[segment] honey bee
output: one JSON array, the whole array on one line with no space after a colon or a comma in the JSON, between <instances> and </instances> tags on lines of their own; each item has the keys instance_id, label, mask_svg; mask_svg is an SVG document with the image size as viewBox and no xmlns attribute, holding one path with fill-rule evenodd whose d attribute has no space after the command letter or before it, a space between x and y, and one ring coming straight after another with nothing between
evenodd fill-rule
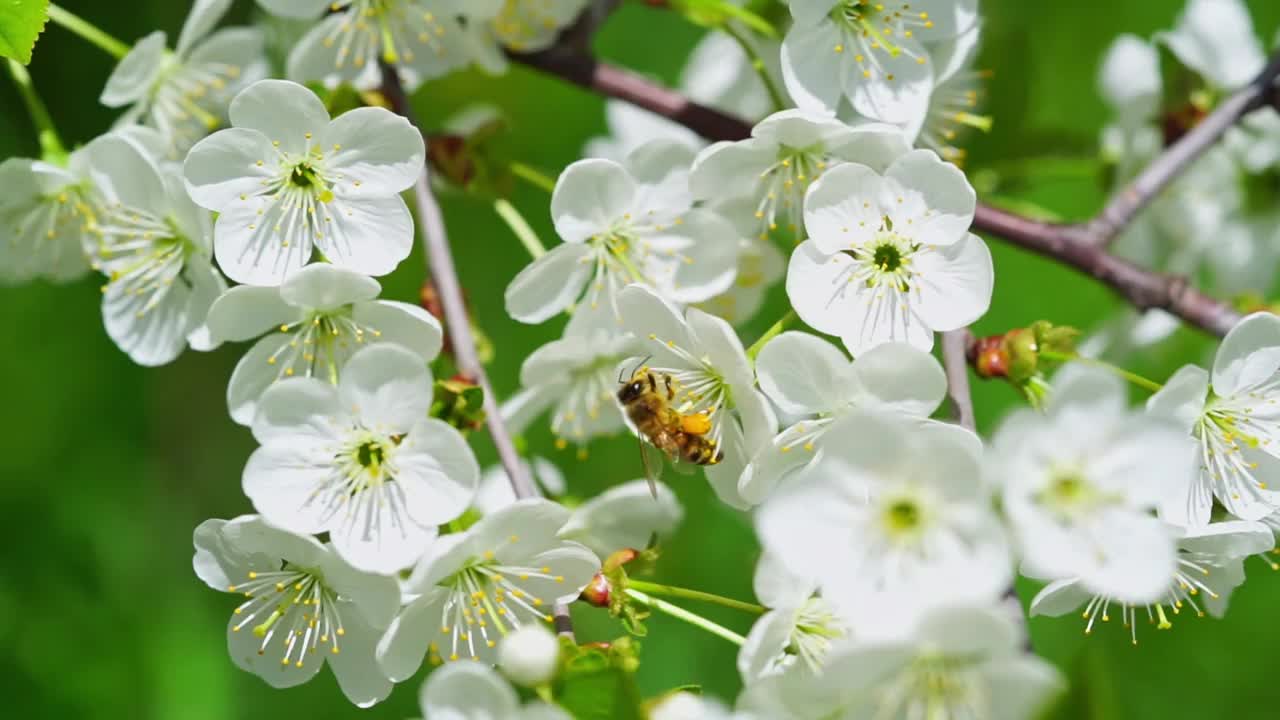
<instances>
[{"instance_id":1,"label":"honey bee","mask_svg":"<svg viewBox=\"0 0 1280 720\"><path fill-rule=\"evenodd\" d=\"M702 466L716 465L724 458L723 453L707 435L712 429L711 417L708 412L682 413L671 405L676 397L676 384L671 375L652 371L642 363L618 392L616 397L625 409L628 417L641 435L641 455L651 493L657 497L656 482L662 469L663 455L678 468L681 461Z\"/></svg>"}]
</instances>

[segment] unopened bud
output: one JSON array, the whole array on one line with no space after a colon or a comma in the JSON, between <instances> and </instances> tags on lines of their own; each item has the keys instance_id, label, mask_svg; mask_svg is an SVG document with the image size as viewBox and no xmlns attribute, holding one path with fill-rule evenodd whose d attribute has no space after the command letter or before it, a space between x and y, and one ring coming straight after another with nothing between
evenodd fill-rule
<instances>
[{"instance_id":1,"label":"unopened bud","mask_svg":"<svg viewBox=\"0 0 1280 720\"><path fill-rule=\"evenodd\" d=\"M499 669L514 683L527 687L534 687L547 684L554 678L559 664L560 643L552 632L540 623L529 623L522 626L505 636L499 647Z\"/></svg>"},{"instance_id":2,"label":"unopened bud","mask_svg":"<svg viewBox=\"0 0 1280 720\"><path fill-rule=\"evenodd\" d=\"M579 599L595 607L610 608L612 583L601 573L597 573L580 593Z\"/></svg>"},{"instance_id":3,"label":"unopened bud","mask_svg":"<svg viewBox=\"0 0 1280 720\"><path fill-rule=\"evenodd\" d=\"M1004 345L1009 361L1006 377L1016 385L1021 385L1037 373L1039 364L1039 346L1034 331L1025 328L1013 330L1006 334Z\"/></svg>"},{"instance_id":4,"label":"unopened bud","mask_svg":"<svg viewBox=\"0 0 1280 720\"><path fill-rule=\"evenodd\" d=\"M1004 346L1004 336L992 336L977 339L970 350L970 360L975 370L981 378L987 379L1007 377L1009 362L1008 352Z\"/></svg>"}]
</instances>

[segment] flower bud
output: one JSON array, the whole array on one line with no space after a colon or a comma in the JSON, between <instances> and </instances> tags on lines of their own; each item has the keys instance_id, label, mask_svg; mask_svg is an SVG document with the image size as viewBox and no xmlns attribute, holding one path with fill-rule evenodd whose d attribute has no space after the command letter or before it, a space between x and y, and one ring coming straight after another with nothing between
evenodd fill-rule
<instances>
[{"instance_id":1,"label":"flower bud","mask_svg":"<svg viewBox=\"0 0 1280 720\"><path fill-rule=\"evenodd\" d=\"M579 599L595 607L609 608L611 597L611 584L603 573L597 573L580 593Z\"/></svg>"},{"instance_id":2,"label":"flower bud","mask_svg":"<svg viewBox=\"0 0 1280 720\"><path fill-rule=\"evenodd\" d=\"M559 664L560 643L553 633L541 624L532 623L521 626L503 639L499 648L499 668L514 683L528 687L534 687L546 684L554 678Z\"/></svg>"},{"instance_id":3,"label":"flower bud","mask_svg":"<svg viewBox=\"0 0 1280 720\"><path fill-rule=\"evenodd\" d=\"M977 339L971 350L971 360L978 375L985 379L1007 377L1009 368L1009 358L1007 350L1004 346L1004 336L992 336Z\"/></svg>"}]
</instances>

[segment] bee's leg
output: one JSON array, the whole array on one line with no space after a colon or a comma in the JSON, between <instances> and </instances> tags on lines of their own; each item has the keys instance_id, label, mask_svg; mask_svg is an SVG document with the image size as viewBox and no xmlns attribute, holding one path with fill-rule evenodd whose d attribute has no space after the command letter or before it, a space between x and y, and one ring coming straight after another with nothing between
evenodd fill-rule
<instances>
[{"instance_id":1,"label":"bee's leg","mask_svg":"<svg viewBox=\"0 0 1280 720\"><path fill-rule=\"evenodd\" d=\"M669 401L673 401L675 398L675 388L674 390L672 379L670 375L664 375L664 381L667 393L667 397Z\"/></svg>"},{"instance_id":2,"label":"bee's leg","mask_svg":"<svg viewBox=\"0 0 1280 720\"><path fill-rule=\"evenodd\" d=\"M646 373L646 378L650 386L650 390L653 392L656 392L657 386L653 373Z\"/></svg>"}]
</instances>

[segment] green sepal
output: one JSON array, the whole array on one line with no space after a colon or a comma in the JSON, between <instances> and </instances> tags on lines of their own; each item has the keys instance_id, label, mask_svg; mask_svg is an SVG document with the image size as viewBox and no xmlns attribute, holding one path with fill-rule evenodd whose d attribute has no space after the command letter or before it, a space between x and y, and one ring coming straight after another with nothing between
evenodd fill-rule
<instances>
[{"instance_id":1,"label":"green sepal","mask_svg":"<svg viewBox=\"0 0 1280 720\"><path fill-rule=\"evenodd\" d=\"M777 37L777 32L772 23L749 9L735 5L725 0L669 0L667 5L695 25L714 28L722 26L731 20L737 20L753 30L769 37Z\"/></svg>"},{"instance_id":2,"label":"green sepal","mask_svg":"<svg viewBox=\"0 0 1280 720\"><path fill-rule=\"evenodd\" d=\"M481 387L457 378L443 380L436 380L433 400L429 416L437 418L463 431L477 430L483 426L486 418L484 408L484 394Z\"/></svg>"}]
</instances>

